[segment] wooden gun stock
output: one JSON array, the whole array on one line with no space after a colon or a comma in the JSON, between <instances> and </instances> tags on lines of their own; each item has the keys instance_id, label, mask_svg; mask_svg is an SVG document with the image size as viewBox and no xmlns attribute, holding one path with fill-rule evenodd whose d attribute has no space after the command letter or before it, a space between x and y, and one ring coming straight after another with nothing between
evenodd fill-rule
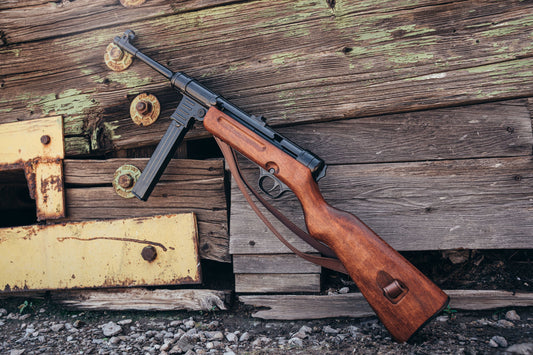
<instances>
[{"instance_id":1,"label":"wooden gun stock","mask_svg":"<svg viewBox=\"0 0 533 355\"><path fill-rule=\"evenodd\" d=\"M449 299L447 295L354 215L331 207L324 199L309 169L296 160L218 109L211 107L204 119L204 126L212 134L266 170L274 171L274 175L294 192L302 206L308 231L312 236L328 245L336 254L347 270L349 274L389 332L399 342L405 342L420 328L447 305Z\"/></svg>"}]
</instances>

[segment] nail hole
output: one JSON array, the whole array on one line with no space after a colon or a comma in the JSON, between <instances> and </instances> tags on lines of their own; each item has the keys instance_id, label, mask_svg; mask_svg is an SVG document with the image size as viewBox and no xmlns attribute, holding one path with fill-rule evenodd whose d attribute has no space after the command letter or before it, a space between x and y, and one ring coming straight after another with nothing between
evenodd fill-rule
<instances>
[{"instance_id":1,"label":"nail hole","mask_svg":"<svg viewBox=\"0 0 533 355\"><path fill-rule=\"evenodd\" d=\"M353 48L349 47L345 47L342 49L342 53L347 54L353 51Z\"/></svg>"}]
</instances>

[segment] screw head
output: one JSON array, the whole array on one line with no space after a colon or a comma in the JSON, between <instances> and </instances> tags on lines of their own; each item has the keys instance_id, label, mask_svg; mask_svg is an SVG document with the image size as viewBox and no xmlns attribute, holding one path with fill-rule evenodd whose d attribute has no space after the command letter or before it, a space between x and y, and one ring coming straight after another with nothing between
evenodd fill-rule
<instances>
[{"instance_id":1,"label":"screw head","mask_svg":"<svg viewBox=\"0 0 533 355\"><path fill-rule=\"evenodd\" d=\"M45 135L41 136L40 140L43 145L48 145L51 141L51 137L48 135Z\"/></svg>"},{"instance_id":2,"label":"screw head","mask_svg":"<svg viewBox=\"0 0 533 355\"><path fill-rule=\"evenodd\" d=\"M148 114L152 111L152 107L151 103L143 100L142 100L138 102L135 107L139 114L143 115L147 115Z\"/></svg>"},{"instance_id":3,"label":"screw head","mask_svg":"<svg viewBox=\"0 0 533 355\"><path fill-rule=\"evenodd\" d=\"M153 246L149 245L151 246L147 246L142 249L141 255L143 259L149 262L151 262L155 260L157 256L157 251L154 246Z\"/></svg>"},{"instance_id":4,"label":"screw head","mask_svg":"<svg viewBox=\"0 0 533 355\"><path fill-rule=\"evenodd\" d=\"M133 186L134 182L134 178L129 174L124 174L119 176L118 181L119 186L125 189L127 189Z\"/></svg>"}]
</instances>

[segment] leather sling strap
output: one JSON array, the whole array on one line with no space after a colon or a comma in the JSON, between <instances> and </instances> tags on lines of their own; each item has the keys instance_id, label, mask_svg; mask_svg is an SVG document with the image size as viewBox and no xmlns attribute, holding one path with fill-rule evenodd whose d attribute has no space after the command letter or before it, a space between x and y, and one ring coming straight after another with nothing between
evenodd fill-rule
<instances>
[{"instance_id":1,"label":"leather sling strap","mask_svg":"<svg viewBox=\"0 0 533 355\"><path fill-rule=\"evenodd\" d=\"M300 251L287 241L276 229L259 209L253 200L248 190L282 223L294 233L323 254L333 256L334 252L325 245L321 243L302 230L284 216L246 183L240 171L234 151L230 146L215 137L216 141L220 148L225 158L229 168L241 192L256 214L261 220L283 244L299 257L323 267L336 271L347 274L346 269L339 260L331 257L324 257L308 254Z\"/></svg>"}]
</instances>

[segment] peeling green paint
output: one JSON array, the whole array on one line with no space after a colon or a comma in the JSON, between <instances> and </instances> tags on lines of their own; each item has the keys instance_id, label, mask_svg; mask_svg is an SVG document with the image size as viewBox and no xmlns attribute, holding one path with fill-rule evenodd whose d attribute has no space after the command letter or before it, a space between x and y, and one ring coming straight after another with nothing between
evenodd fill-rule
<instances>
[{"instance_id":1,"label":"peeling green paint","mask_svg":"<svg viewBox=\"0 0 533 355\"><path fill-rule=\"evenodd\" d=\"M402 55L394 56L390 56L389 60L394 63L399 64L410 64L417 63L421 61L432 59L434 58L434 54L432 53L403 53Z\"/></svg>"},{"instance_id":2,"label":"peeling green paint","mask_svg":"<svg viewBox=\"0 0 533 355\"><path fill-rule=\"evenodd\" d=\"M123 85L128 88L132 88L141 87L151 83L152 81L152 77L147 77L141 78L140 75L133 71L129 70L128 71L118 72L111 72L107 75L107 79L111 81L119 83Z\"/></svg>"},{"instance_id":3,"label":"peeling green paint","mask_svg":"<svg viewBox=\"0 0 533 355\"><path fill-rule=\"evenodd\" d=\"M112 140L115 140L121 138L121 135L116 134L116 132L115 132L120 126L118 123L118 121L114 121L110 122L104 122L104 127L106 135Z\"/></svg>"},{"instance_id":4,"label":"peeling green paint","mask_svg":"<svg viewBox=\"0 0 533 355\"><path fill-rule=\"evenodd\" d=\"M90 94L83 94L79 89L69 89L62 92L58 95L53 94L44 95L36 105L39 105L44 115L48 115L52 112L62 115L74 115L83 113L84 110L92 108L99 104L93 99L92 99Z\"/></svg>"},{"instance_id":5,"label":"peeling green paint","mask_svg":"<svg viewBox=\"0 0 533 355\"><path fill-rule=\"evenodd\" d=\"M15 57L19 57L21 52L21 49L2 49L1 51L0 49L0 54L4 54L13 53Z\"/></svg>"},{"instance_id":6,"label":"peeling green paint","mask_svg":"<svg viewBox=\"0 0 533 355\"><path fill-rule=\"evenodd\" d=\"M0 108L0 113L8 113L12 111L14 109L12 108L2 108L1 110Z\"/></svg>"},{"instance_id":7,"label":"peeling green paint","mask_svg":"<svg viewBox=\"0 0 533 355\"><path fill-rule=\"evenodd\" d=\"M81 137L64 137L65 153L68 156L72 156L87 155L91 153L90 147L86 137L79 136Z\"/></svg>"},{"instance_id":8,"label":"peeling green paint","mask_svg":"<svg viewBox=\"0 0 533 355\"><path fill-rule=\"evenodd\" d=\"M270 58L273 64L278 65L285 65L287 60L287 62L299 57L299 55L295 53L281 53L279 54L275 54L270 56Z\"/></svg>"}]
</instances>

